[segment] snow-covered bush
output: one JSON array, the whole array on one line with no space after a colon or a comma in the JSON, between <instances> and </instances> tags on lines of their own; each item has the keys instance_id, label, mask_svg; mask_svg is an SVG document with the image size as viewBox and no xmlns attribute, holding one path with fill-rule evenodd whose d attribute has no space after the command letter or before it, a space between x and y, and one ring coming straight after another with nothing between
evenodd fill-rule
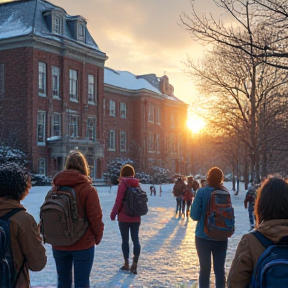
<instances>
[{"instance_id":1,"label":"snow-covered bush","mask_svg":"<svg viewBox=\"0 0 288 288\"><path fill-rule=\"evenodd\" d=\"M25 164L27 163L26 159L27 157L25 153L24 154L21 150L14 148L9 147L11 146L1 145L0 146L0 162L1 164L9 162L13 162L24 165Z\"/></svg>"}]
</instances>

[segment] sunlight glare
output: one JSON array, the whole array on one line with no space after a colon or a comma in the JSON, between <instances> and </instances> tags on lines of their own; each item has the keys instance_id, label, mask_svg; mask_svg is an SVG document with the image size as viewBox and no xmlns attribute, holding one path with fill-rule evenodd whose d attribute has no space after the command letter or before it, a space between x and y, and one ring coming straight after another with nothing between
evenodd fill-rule
<instances>
[{"instance_id":1,"label":"sunlight glare","mask_svg":"<svg viewBox=\"0 0 288 288\"><path fill-rule=\"evenodd\" d=\"M187 121L187 127L194 133L199 133L205 126L205 121L201 118L197 116L190 116Z\"/></svg>"}]
</instances>

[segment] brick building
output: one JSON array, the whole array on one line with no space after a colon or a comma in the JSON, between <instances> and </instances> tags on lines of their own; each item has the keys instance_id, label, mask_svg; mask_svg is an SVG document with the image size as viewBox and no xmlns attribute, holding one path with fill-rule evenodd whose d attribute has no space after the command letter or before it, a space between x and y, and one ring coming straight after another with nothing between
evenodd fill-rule
<instances>
[{"instance_id":1,"label":"brick building","mask_svg":"<svg viewBox=\"0 0 288 288\"><path fill-rule=\"evenodd\" d=\"M105 67L105 82L104 71L105 61L109 58L99 48L89 33L86 20L80 16L71 16L62 8L43 0L26 0L0 4L0 139L12 143L27 154L31 170L40 174L53 175L62 169L67 153L76 147L85 154L88 160L93 178L101 178L106 168L106 162L117 157L125 157L137 159L141 164L141 169L146 170L152 165L160 165L170 169L172 173L180 171L186 173L185 168L186 126L187 105L175 97L167 75L159 78L153 74L136 76L128 72L120 72Z\"/></svg>"}]
</instances>

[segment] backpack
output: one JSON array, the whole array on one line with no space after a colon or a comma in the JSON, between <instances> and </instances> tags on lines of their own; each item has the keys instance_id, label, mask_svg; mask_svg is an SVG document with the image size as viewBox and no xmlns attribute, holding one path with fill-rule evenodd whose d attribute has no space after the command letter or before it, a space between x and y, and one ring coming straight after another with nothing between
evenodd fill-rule
<instances>
[{"instance_id":1,"label":"backpack","mask_svg":"<svg viewBox=\"0 0 288 288\"><path fill-rule=\"evenodd\" d=\"M235 229L234 212L231 201L229 192L224 190L214 190L211 194L207 207L206 216L204 224L204 232L210 237L216 239L224 239L229 237L233 234Z\"/></svg>"},{"instance_id":2,"label":"backpack","mask_svg":"<svg viewBox=\"0 0 288 288\"><path fill-rule=\"evenodd\" d=\"M10 211L0 218L0 288L14 288L18 280L20 273L16 274L14 267L13 255L12 252L10 234L10 223L9 218L20 211L25 209L21 208L15 208ZM21 271L23 264L20 270Z\"/></svg>"},{"instance_id":3,"label":"backpack","mask_svg":"<svg viewBox=\"0 0 288 288\"><path fill-rule=\"evenodd\" d=\"M261 288L270 287L268 288L288 287L288 237L281 238L281 241L276 244L266 237L261 233L256 230L251 232L260 242L265 248L264 252L259 257L253 270L252 281L252 285L249 287L256 288Z\"/></svg>"},{"instance_id":4,"label":"backpack","mask_svg":"<svg viewBox=\"0 0 288 288\"><path fill-rule=\"evenodd\" d=\"M141 187L131 187L125 182L124 182L127 187L123 203L123 206L125 210L125 214L129 215L130 216L142 216L147 214L148 212L148 204L147 206L148 198L146 192L141 189Z\"/></svg>"},{"instance_id":5,"label":"backpack","mask_svg":"<svg viewBox=\"0 0 288 288\"><path fill-rule=\"evenodd\" d=\"M53 187L47 194L44 202L40 208L40 231L43 236L44 243L48 243L52 245L61 246L68 246L74 243L82 237L85 233L87 229L89 223L86 219L79 216L77 212L77 207L75 190L73 188L66 186L61 187Z\"/></svg>"}]
</instances>

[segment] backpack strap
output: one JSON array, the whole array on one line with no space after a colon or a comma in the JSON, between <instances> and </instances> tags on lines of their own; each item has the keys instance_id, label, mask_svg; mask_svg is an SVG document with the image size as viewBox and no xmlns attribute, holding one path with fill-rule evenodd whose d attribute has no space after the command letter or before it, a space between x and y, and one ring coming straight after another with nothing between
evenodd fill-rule
<instances>
[{"instance_id":1,"label":"backpack strap","mask_svg":"<svg viewBox=\"0 0 288 288\"><path fill-rule=\"evenodd\" d=\"M262 245L266 248L269 246L276 244L271 240L269 239L260 232L256 230L255 230L251 232L250 233L255 236Z\"/></svg>"},{"instance_id":2,"label":"backpack strap","mask_svg":"<svg viewBox=\"0 0 288 288\"><path fill-rule=\"evenodd\" d=\"M26 210L23 208L15 208L13 209L2 216L0 218L1 219L5 221L6 221L15 214L21 211L22 210Z\"/></svg>"}]
</instances>

